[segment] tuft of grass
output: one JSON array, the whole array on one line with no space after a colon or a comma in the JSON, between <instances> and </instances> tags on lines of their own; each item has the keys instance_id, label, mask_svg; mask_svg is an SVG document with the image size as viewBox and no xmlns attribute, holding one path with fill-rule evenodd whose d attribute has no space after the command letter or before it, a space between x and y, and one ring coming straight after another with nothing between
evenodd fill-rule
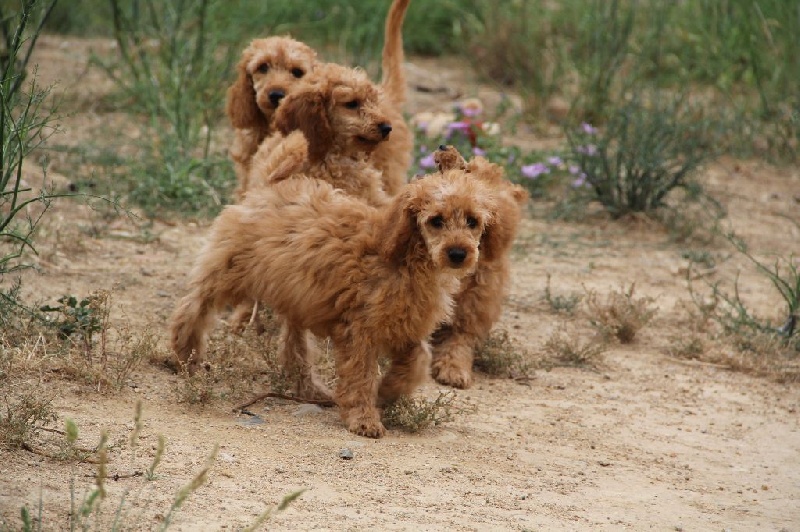
<instances>
[{"instance_id":1,"label":"tuft of grass","mask_svg":"<svg viewBox=\"0 0 800 532\"><path fill-rule=\"evenodd\" d=\"M523 380L531 379L535 366L530 353L517 342L511 338L507 330L501 329L492 331L487 339L479 348L475 350L474 367L478 370L495 377L502 377Z\"/></svg>"},{"instance_id":2,"label":"tuft of grass","mask_svg":"<svg viewBox=\"0 0 800 532\"><path fill-rule=\"evenodd\" d=\"M383 412L383 421L389 427L395 427L411 433L418 433L432 426L436 426L453 420L456 407L454 403L457 396L454 390L440 391L435 399L430 400L423 397L415 398L404 396L386 407Z\"/></svg>"},{"instance_id":3,"label":"tuft of grass","mask_svg":"<svg viewBox=\"0 0 800 532\"><path fill-rule=\"evenodd\" d=\"M567 295L553 295L551 288L551 274L547 272L546 281L546 286L542 300L547 304L551 311L562 314L573 315L578 308L583 296L575 293Z\"/></svg>"},{"instance_id":4,"label":"tuft of grass","mask_svg":"<svg viewBox=\"0 0 800 532\"><path fill-rule=\"evenodd\" d=\"M21 391L10 389L3 394L3 403L0 412L0 449L18 449L29 445L31 440L41 428L55 422L57 417L51 405L53 398L46 398L36 390L29 390Z\"/></svg>"},{"instance_id":5,"label":"tuft of grass","mask_svg":"<svg viewBox=\"0 0 800 532\"><path fill-rule=\"evenodd\" d=\"M657 312L657 308L652 306L654 300L649 297L636 298L634 294L635 290L635 282L626 290L623 285L621 291L613 291L608 294L605 301L601 301L597 293L591 290L586 290L586 304L591 324L605 340L615 339L624 344L633 342L637 333L650 322Z\"/></svg>"},{"instance_id":6,"label":"tuft of grass","mask_svg":"<svg viewBox=\"0 0 800 532\"><path fill-rule=\"evenodd\" d=\"M577 334L572 334L563 329L559 329L552 334L545 343L543 347L544 357L540 365L547 368L558 367L568 367L596 369L602 366L603 356L607 349L607 343L594 340L582 343Z\"/></svg>"}]
</instances>

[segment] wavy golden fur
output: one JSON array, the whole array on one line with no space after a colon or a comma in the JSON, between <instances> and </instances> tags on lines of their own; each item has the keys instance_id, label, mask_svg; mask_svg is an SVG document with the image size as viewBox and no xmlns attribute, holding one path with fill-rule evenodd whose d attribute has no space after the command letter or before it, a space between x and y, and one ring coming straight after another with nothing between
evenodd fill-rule
<instances>
[{"instance_id":1,"label":"wavy golden fur","mask_svg":"<svg viewBox=\"0 0 800 532\"><path fill-rule=\"evenodd\" d=\"M337 375L335 399L346 427L360 436L381 437L385 432L377 405L409 393L428 375L431 355L426 339L450 313L461 279L476 268L481 250L488 248L497 213L496 199L482 180L461 169L450 169L407 184L387 206L378 209L347 195L320 180L304 178L290 179L251 191L242 204L227 207L214 222L208 242L189 277L188 294L179 303L171 319L171 344L180 362L192 368L202 361L208 333L218 308L248 300L265 302L293 327L332 339ZM381 381L378 376L377 359L382 355L391 358L391 368ZM300 357L306 354L303 348L295 350Z\"/></svg>"},{"instance_id":2,"label":"wavy golden fur","mask_svg":"<svg viewBox=\"0 0 800 532\"><path fill-rule=\"evenodd\" d=\"M251 161L258 148L276 131L272 119L283 98L291 94L300 81L320 64L313 49L301 42L287 37L271 37L255 40L245 49L238 67L238 78L228 90L227 113L235 130L235 136L230 152L238 179L237 198L241 200L249 185ZM389 139L372 151L371 160L374 167L380 171L383 188L393 196L407 180L407 173L411 163L411 151L413 147L413 136L402 115L402 107L406 98L406 82L403 65L402 25L410 0L394 0L387 16L385 28L385 40L382 58L383 77L381 85L387 96L383 102L385 112L394 129Z\"/></svg>"}]
</instances>

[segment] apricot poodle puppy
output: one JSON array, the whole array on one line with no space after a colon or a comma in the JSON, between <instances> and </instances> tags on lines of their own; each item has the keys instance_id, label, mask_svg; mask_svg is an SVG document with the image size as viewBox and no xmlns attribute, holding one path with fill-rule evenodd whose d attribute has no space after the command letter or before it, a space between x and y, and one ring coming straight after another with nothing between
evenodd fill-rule
<instances>
[{"instance_id":1,"label":"apricot poodle puppy","mask_svg":"<svg viewBox=\"0 0 800 532\"><path fill-rule=\"evenodd\" d=\"M253 157L250 172L250 189L265 184L273 184L290 177L300 175L326 181L350 195L361 198L375 206L385 205L389 199L382 186L381 173L368 160L369 156L392 137L393 127L382 104L385 97L380 88L372 83L363 71L332 64L321 64L286 97L274 116L274 124L277 132L263 142Z\"/></svg>"},{"instance_id":2,"label":"apricot poodle puppy","mask_svg":"<svg viewBox=\"0 0 800 532\"><path fill-rule=\"evenodd\" d=\"M293 178L314 178L327 182L351 196L362 199L375 207L388 204L389 198L383 190L380 172L368 162L369 155L390 136L392 128L382 111L382 93L363 72L333 64L319 66L298 85L293 93L287 96L274 115L274 122L278 131L264 141L253 158L250 174L249 190ZM285 375L294 382L294 392L299 397L322 400L331 398L331 393L313 371L315 341L305 332L284 323L280 356ZM230 320L233 329L239 331L256 321L257 302L244 302L237 307Z\"/></svg>"},{"instance_id":3,"label":"apricot poodle puppy","mask_svg":"<svg viewBox=\"0 0 800 532\"><path fill-rule=\"evenodd\" d=\"M241 200L249 186L251 164L256 151L274 132L273 116L284 98L290 94L300 81L320 64L315 51L303 43L287 37L271 37L252 41L244 51L237 68L237 79L228 90L227 113L236 133L230 151L238 179L237 198ZM401 29L410 0L394 0L387 15L382 59L383 77L381 84L386 96L382 103L389 122L393 123L394 132L389 141L378 146L371 156L372 164L380 171L383 186L389 194L395 195L406 181L413 145L413 136L402 115L402 108L406 98L406 80L403 68L404 55Z\"/></svg>"},{"instance_id":4,"label":"apricot poodle puppy","mask_svg":"<svg viewBox=\"0 0 800 532\"><path fill-rule=\"evenodd\" d=\"M473 271L481 253L492 253L495 210L494 198L482 181L460 169L448 169L443 173L408 184L386 207L376 208L333 188L329 183L314 179L291 179L252 191L241 205L228 206L214 222L208 242L190 276L189 293L179 303L171 319L171 344L180 362L191 367L203 360L207 334L219 308L246 300L264 302L296 329L306 329L319 336L332 338L337 376L335 399L347 429L360 435L380 438L385 432L377 405L410 393L428 375L431 353L425 340L449 315L462 278ZM380 354L391 358L391 367L380 382L377 362Z\"/></svg>"},{"instance_id":5,"label":"apricot poodle puppy","mask_svg":"<svg viewBox=\"0 0 800 532\"><path fill-rule=\"evenodd\" d=\"M455 298L455 310L449 321L439 326L431 339L433 352L432 375L440 383L460 388L468 388L473 382L472 368L475 350L485 341L502 312L502 306L510 276L510 262L509 253L518 229L523 207L527 202L529 195L521 186L513 184L505 179L502 167L492 164L479 156L466 163L453 147L442 147L433 155L440 167L461 168L483 182L491 191L497 202L497 209L492 224L493 244L492 248L483 248L475 271L462 279L460 289Z\"/></svg>"}]
</instances>

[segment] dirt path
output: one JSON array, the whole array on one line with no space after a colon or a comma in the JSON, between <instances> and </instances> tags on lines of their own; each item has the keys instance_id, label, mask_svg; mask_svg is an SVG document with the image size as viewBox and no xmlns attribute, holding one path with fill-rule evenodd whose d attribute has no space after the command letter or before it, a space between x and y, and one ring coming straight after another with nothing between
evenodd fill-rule
<instances>
[{"instance_id":1,"label":"dirt path","mask_svg":"<svg viewBox=\"0 0 800 532\"><path fill-rule=\"evenodd\" d=\"M357 437L343 429L335 410L266 399L249 408L258 418L230 413L239 400L220 400L205 408L176 402L181 378L160 366L146 364L131 375L120 393L97 395L78 382L45 376L60 419L73 418L81 430L80 445L95 446L102 429L110 432L109 477L145 470L153 459L159 433L167 438L166 452L153 482L140 476L107 481L108 494L99 528L107 528L124 493L127 527L144 530L158 527L177 491L197 473L216 444L220 449L207 481L172 519L176 530L240 529L294 490L306 490L288 509L269 520L270 530L800 530L800 389L703 363L676 359L665 354L670 343L687 332L679 302L688 300L680 245L670 244L662 230L621 224L569 224L528 217L514 254L514 282L501 324L526 348L535 352L558 327L573 327L576 335L590 336L578 323L586 318L554 315L540 302L549 272L554 294L582 293L584 287L604 293L635 281L638 294L655 297L660 312L632 346L610 348L599 370L563 368L537 372L528 384L480 376L472 389L458 392L456 403L462 410L453 421L415 435L393 430L378 442ZM85 228L98 223L96 214L60 204L42 230L38 275L25 277L25 296L52 300L64 293L86 294L97 288L113 289L114 318L139 328L154 327L163 344L164 325L207 230L207 224L157 223L146 234L126 219L111 220L95 238ZM781 214L797 212L800 174L796 169L775 169L755 162L715 164L703 177L729 207L732 221L761 253L800 254L798 230L784 227ZM62 462L19 450L0 452L0 517L16 525L21 505L36 506L41 496L45 531L67 528L71 478L78 498L91 487L96 465ZM720 277L741 270L742 295L757 311L772 312L777 303L770 286L735 256L719 264ZM137 401L143 402L144 425L137 448L128 445ZM419 393L434 398L440 388L430 382ZM350 461L339 457L345 447L354 453Z\"/></svg>"}]
</instances>

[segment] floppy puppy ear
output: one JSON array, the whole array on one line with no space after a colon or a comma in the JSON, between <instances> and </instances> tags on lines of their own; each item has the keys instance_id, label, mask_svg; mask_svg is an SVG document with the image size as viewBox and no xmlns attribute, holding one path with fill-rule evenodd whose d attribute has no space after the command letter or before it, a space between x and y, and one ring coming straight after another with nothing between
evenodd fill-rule
<instances>
[{"instance_id":1,"label":"floppy puppy ear","mask_svg":"<svg viewBox=\"0 0 800 532\"><path fill-rule=\"evenodd\" d=\"M481 257L490 262L499 259L509 251L516 235L522 213L521 208L527 202L529 195L527 191L519 185L512 185L509 190L505 191L498 199L497 207L491 220L487 223L481 238L480 247Z\"/></svg>"},{"instance_id":2,"label":"floppy puppy ear","mask_svg":"<svg viewBox=\"0 0 800 532\"><path fill-rule=\"evenodd\" d=\"M250 59L249 54L244 54L237 67L237 80L228 88L227 95L226 111L234 128L241 129L268 129L269 123L257 104L255 90L252 83L252 79L246 67Z\"/></svg>"},{"instance_id":3,"label":"floppy puppy ear","mask_svg":"<svg viewBox=\"0 0 800 532\"><path fill-rule=\"evenodd\" d=\"M333 146L333 134L327 110L328 99L325 94L318 86L314 85L310 88L293 93L286 97L279 106L275 116L275 126L284 136L298 129L308 140L308 153L310 161L321 161Z\"/></svg>"},{"instance_id":4,"label":"floppy puppy ear","mask_svg":"<svg viewBox=\"0 0 800 532\"><path fill-rule=\"evenodd\" d=\"M466 165L466 171L474 174L478 174L483 180L490 182L500 181L504 179L504 169L499 165L490 162L482 156L476 156L469 161Z\"/></svg>"},{"instance_id":5,"label":"floppy puppy ear","mask_svg":"<svg viewBox=\"0 0 800 532\"><path fill-rule=\"evenodd\" d=\"M398 264L402 263L404 258L415 251L416 242L419 238L419 229L417 225L417 214L412 206L409 194L406 192L394 199L387 221L389 228L380 250L383 257L388 261Z\"/></svg>"}]
</instances>

